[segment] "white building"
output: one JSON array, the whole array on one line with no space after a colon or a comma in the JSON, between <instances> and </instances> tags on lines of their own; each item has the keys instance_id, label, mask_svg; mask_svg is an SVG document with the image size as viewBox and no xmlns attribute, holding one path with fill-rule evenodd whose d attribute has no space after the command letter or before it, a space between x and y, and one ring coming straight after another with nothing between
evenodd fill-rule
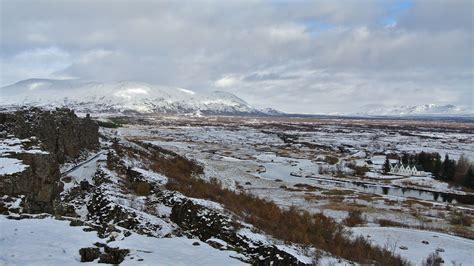
<instances>
[{"instance_id":1,"label":"white building","mask_svg":"<svg viewBox=\"0 0 474 266\"><path fill-rule=\"evenodd\" d=\"M426 173L421 165L412 165L396 163L394 163L390 165L390 169L389 173L392 174L396 175L409 176L424 176L427 174Z\"/></svg>"}]
</instances>

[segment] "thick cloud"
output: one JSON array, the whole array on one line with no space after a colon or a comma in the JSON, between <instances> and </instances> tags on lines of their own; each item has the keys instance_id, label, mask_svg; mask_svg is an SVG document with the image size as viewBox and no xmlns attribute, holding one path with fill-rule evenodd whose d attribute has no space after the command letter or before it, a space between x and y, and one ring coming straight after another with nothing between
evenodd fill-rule
<instances>
[{"instance_id":1,"label":"thick cloud","mask_svg":"<svg viewBox=\"0 0 474 266\"><path fill-rule=\"evenodd\" d=\"M370 104L404 104L449 103L471 107L473 103L473 5L471 1L382 1L374 0L352 1L302 1L290 2L268 1L198 1L180 2L142 1L21 1L0 0L1 18L1 86L32 77L55 78L78 78L101 81L136 80L203 91L216 89L230 91L258 106L271 106L285 111L311 113L356 111L360 106Z\"/></svg>"}]
</instances>

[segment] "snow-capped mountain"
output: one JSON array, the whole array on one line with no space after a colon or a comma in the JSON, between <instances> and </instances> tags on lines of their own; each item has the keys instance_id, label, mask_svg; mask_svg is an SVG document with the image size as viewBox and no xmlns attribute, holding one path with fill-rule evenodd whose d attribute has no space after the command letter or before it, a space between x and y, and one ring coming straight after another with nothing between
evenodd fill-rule
<instances>
[{"instance_id":1,"label":"snow-capped mountain","mask_svg":"<svg viewBox=\"0 0 474 266\"><path fill-rule=\"evenodd\" d=\"M273 108L263 108L258 111L262 112L264 114L272 116L286 115L286 113L280 111Z\"/></svg>"},{"instance_id":2,"label":"snow-capped mountain","mask_svg":"<svg viewBox=\"0 0 474 266\"><path fill-rule=\"evenodd\" d=\"M205 114L261 114L261 112L233 94L226 92L219 91L208 93L200 93L180 88L175 88L152 85L147 83L128 81L106 83L98 82L87 82L75 80L28 79L0 89L0 106L17 106L62 107L68 107L80 112L101 113L99 112L118 113L128 112L149 113L157 112L166 113L193 113L197 112Z\"/></svg>"},{"instance_id":3,"label":"snow-capped mountain","mask_svg":"<svg viewBox=\"0 0 474 266\"><path fill-rule=\"evenodd\" d=\"M395 106L383 106L377 105L363 106L363 111L353 114L356 115L383 116L452 116L450 115L459 116L470 116L474 115L474 111L466 108L462 108L454 105L447 105L425 104L426 105L412 106L407 105Z\"/></svg>"}]
</instances>

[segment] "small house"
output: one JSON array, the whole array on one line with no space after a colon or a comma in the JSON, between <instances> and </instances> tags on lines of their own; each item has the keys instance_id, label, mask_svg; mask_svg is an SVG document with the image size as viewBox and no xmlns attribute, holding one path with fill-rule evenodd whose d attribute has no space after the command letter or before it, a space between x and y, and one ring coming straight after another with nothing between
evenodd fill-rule
<instances>
[{"instance_id":1,"label":"small house","mask_svg":"<svg viewBox=\"0 0 474 266\"><path fill-rule=\"evenodd\" d=\"M425 176L426 174L424 171L423 167L420 165L414 165L397 163L393 163L390 165L390 169L389 173L391 174L405 176Z\"/></svg>"}]
</instances>

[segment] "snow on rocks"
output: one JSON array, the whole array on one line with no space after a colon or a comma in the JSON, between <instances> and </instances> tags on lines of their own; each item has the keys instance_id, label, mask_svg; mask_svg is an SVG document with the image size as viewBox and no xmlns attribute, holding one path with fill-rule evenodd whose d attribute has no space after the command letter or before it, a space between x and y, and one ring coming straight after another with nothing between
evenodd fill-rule
<instances>
[{"instance_id":1,"label":"snow on rocks","mask_svg":"<svg viewBox=\"0 0 474 266\"><path fill-rule=\"evenodd\" d=\"M5 137L0 137L0 175L11 175L17 173L22 172L28 168L28 165L24 164L22 160L15 158L8 158L15 155L23 153L36 154L50 154L47 152L42 150L36 145L37 139L34 137L27 139L22 139L16 138L12 136L7 136Z\"/></svg>"},{"instance_id":2,"label":"snow on rocks","mask_svg":"<svg viewBox=\"0 0 474 266\"><path fill-rule=\"evenodd\" d=\"M0 175L9 175L20 172L24 171L28 166L24 164L23 163L22 161L14 158L0 158Z\"/></svg>"}]
</instances>

